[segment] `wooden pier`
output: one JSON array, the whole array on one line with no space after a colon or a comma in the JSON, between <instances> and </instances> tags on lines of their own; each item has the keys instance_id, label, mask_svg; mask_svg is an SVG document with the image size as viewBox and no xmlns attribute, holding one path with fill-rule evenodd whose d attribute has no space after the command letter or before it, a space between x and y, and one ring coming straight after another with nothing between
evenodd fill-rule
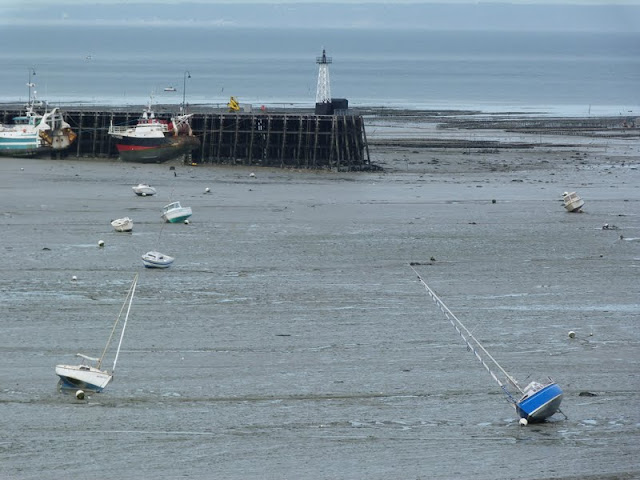
<instances>
[{"instance_id":1,"label":"wooden pier","mask_svg":"<svg viewBox=\"0 0 640 480\"><path fill-rule=\"evenodd\" d=\"M193 133L200 139L200 147L192 152L189 162L208 164L222 164L311 169L328 169L340 171L358 171L372 169L369 153L363 117L358 115L320 115L292 112L226 113L208 113L201 108L191 119ZM109 125L134 125L143 109L128 109L96 110L64 108L65 119L77 135L76 142L63 154L67 156L108 158L118 156L114 140L108 135ZM12 117L21 114L17 109L0 110L0 123L10 123ZM160 118L170 118L168 113L156 110L156 116Z\"/></svg>"}]
</instances>

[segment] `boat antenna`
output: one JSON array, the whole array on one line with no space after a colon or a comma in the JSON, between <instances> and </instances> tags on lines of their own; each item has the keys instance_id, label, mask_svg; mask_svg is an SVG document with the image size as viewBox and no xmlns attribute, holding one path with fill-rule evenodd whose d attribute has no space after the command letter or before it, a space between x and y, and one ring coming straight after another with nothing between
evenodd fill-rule
<instances>
[{"instance_id":1,"label":"boat antenna","mask_svg":"<svg viewBox=\"0 0 640 480\"><path fill-rule=\"evenodd\" d=\"M112 371L112 375L115 370L116 365L127 324L127 322L131 307L137 283L138 277L138 273L136 273L131 287L129 293L129 301L127 310L122 330L113 364Z\"/></svg>"},{"instance_id":2,"label":"boat antenna","mask_svg":"<svg viewBox=\"0 0 640 480\"><path fill-rule=\"evenodd\" d=\"M32 76L36 75L35 69L34 67L30 67L28 71L28 80L27 84L28 88L28 96L29 94L28 101L29 105L31 105L32 99L32 95L31 90L35 87L35 83L32 82ZM35 103L35 97L33 100L34 100Z\"/></svg>"},{"instance_id":3,"label":"boat antenna","mask_svg":"<svg viewBox=\"0 0 640 480\"><path fill-rule=\"evenodd\" d=\"M450 310L427 284L413 266L409 265L425 288L427 292L434 302L440 309L445 316L451 323L464 341L469 349L481 363L506 394L510 402L515 404L516 401L503 383L497 377L487 364L474 345L476 345L495 365L506 377L510 383L522 393L524 392L515 379L504 370L501 366L465 326ZM469 341L469 339L473 340L474 344Z\"/></svg>"},{"instance_id":4,"label":"boat antenna","mask_svg":"<svg viewBox=\"0 0 640 480\"><path fill-rule=\"evenodd\" d=\"M133 294L132 292L135 288L135 283L137 282L138 274L135 274L134 281L130 287L120 310L113 325L112 330L106 344L104 349L96 365L99 370L111 342L120 319L127 303L129 300L129 309L130 307L130 298L132 301Z\"/></svg>"}]
</instances>

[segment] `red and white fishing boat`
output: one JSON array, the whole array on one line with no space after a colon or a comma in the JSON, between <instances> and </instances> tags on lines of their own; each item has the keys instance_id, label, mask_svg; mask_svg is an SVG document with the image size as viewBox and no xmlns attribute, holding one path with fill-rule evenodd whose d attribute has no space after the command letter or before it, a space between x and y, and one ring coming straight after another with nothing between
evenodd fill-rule
<instances>
[{"instance_id":1,"label":"red and white fishing boat","mask_svg":"<svg viewBox=\"0 0 640 480\"><path fill-rule=\"evenodd\" d=\"M199 146L199 139L194 136L189 122L192 114L173 117L169 120L157 118L150 102L135 126L120 126L110 125L109 133L115 140L120 157L123 161L143 163L159 163L174 159L193 150Z\"/></svg>"}]
</instances>

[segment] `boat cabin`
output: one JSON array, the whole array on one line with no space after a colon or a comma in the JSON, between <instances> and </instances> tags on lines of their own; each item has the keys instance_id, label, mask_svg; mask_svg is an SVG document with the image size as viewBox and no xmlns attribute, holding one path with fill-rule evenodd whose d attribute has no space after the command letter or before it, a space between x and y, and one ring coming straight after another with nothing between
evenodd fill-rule
<instances>
[{"instance_id":1,"label":"boat cabin","mask_svg":"<svg viewBox=\"0 0 640 480\"><path fill-rule=\"evenodd\" d=\"M171 210L178 209L182 208L180 202L173 202L163 207L163 213L165 213Z\"/></svg>"}]
</instances>

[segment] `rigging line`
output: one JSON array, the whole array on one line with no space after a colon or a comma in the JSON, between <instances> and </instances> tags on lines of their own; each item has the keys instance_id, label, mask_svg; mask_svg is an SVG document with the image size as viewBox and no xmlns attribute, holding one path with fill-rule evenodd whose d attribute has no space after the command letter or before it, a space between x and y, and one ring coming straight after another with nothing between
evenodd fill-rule
<instances>
[{"instance_id":1,"label":"rigging line","mask_svg":"<svg viewBox=\"0 0 640 480\"><path fill-rule=\"evenodd\" d=\"M491 371L477 351L468 341L460 331L457 326L458 325L462 328L467 335L497 367L506 377L512 385L518 389L522 394L524 392L515 379L508 373L504 369L483 346L454 314L450 310L427 284L413 266L409 265L410 267L418 277L420 281L426 289L428 293L436 304L460 334L467 345L473 352L475 356L479 359L494 379L502 388L502 384L497 378L493 372Z\"/></svg>"}]
</instances>

